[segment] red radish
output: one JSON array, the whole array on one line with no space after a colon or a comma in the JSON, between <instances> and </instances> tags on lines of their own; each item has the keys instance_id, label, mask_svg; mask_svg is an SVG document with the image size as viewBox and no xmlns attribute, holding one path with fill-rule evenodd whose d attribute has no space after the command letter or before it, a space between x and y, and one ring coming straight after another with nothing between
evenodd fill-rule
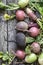
<instances>
[{"instance_id":1,"label":"red radish","mask_svg":"<svg viewBox=\"0 0 43 65\"><path fill-rule=\"evenodd\" d=\"M37 35L41 32L40 31L37 27L31 27L28 32L29 32L29 35L33 37L39 36Z\"/></svg>"},{"instance_id":2,"label":"red radish","mask_svg":"<svg viewBox=\"0 0 43 65\"><path fill-rule=\"evenodd\" d=\"M16 56L21 59L24 59L25 55L25 52L20 50L17 50L16 52Z\"/></svg>"},{"instance_id":3,"label":"red radish","mask_svg":"<svg viewBox=\"0 0 43 65\"><path fill-rule=\"evenodd\" d=\"M23 10L17 10L16 13L16 19L21 21L22 20L26 19L25 18L25 14Z\"/></svg>"},{"instance_id":4,"label":"red radish","mask_svg":"<svg viewBox=\"0 0 43 65\"><path fill-rule=\"evenodd\" d=\"M34 13L30 8L26 8L26 12L31 19L36 20L37 20L37 17Z\"/></svg>"},{"instance_id":5,"label":"red radish","mask_svg":"<svg viewBox=\"0 0 43 65\"><path fill-rule=\"evenodd\" d=\"M31 45L31 50L35 53L39 53L40 51L40 46L37 42L33 42Z\"/></svg>"},{"instance_id":6,"label":"red radish","mask_svg":"<svg viewBox=\"0 0 43 65\"><path fill-rule=\"evenodd\" d=\"M21 59L21 60L25 58L26 53L24 51L20 50L17 50L15 53L12 49L12 53L20 59Z\"/></svg>"}]
</instances>

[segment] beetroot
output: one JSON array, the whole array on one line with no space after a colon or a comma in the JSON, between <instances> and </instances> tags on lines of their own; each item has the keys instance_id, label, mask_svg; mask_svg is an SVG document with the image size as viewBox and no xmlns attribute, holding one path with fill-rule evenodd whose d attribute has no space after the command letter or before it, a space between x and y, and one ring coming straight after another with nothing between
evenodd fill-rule
<instances>
[{"instance_id":1,"label":"beetroot","mask_svg":"<svg viewBox=\"0 0 43 65\"><path fill-rule=\"evenodd\" d=\"M25 19L25 14L23 10L17 10L16 13L16 19L21 21Z\"/></svg>"},{"instance_id":2,"label":"beetroot","mask_svg":"<svg viewBox=\"0 0 43 65\"><path fill-rule=\"evenodd\" d=\"M31 50L35 53L39 53L40 51L40 46L37 42L33 42L31 45Z\"/></svg>"},{"instance_id":3,"label":"beetroot","mask_svg":"<svg viewBox=\"0 0 43 65\"><path fill-rule=\"evenodd\" d=\"M29 32L29 35L33 37L39 36L37 35L41 32L40 31L37 27L31 27L28 32Z\"/></svg>"}]
</instances>

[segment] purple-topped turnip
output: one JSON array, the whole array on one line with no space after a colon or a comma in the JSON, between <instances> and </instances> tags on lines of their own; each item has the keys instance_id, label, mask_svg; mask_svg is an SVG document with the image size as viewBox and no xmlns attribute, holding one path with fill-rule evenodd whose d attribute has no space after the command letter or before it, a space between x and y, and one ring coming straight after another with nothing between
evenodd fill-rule
<instances>
[{"instance_id":1,"label":"purple-topped turnip","mask_svg":"<svg viewBox=\"0 0 43 65\"><path fill-rule=\"evenodd\" d=\"M16 29L20 31L26 31L28 28L28 24L26 22L22 21L16 24Z\"/></svg>"},{"instance_id":2,"label":"purple-topped turnip","mask_svg":"<svg viewBox=\"0 0 43 65\"><path fill-rule=\"evenodd\" d=\"M39 43L35 42L34 41L31 45L31 50L35 53L39 53L41 48L40 47Z\"/></svg>"}]
</instances>

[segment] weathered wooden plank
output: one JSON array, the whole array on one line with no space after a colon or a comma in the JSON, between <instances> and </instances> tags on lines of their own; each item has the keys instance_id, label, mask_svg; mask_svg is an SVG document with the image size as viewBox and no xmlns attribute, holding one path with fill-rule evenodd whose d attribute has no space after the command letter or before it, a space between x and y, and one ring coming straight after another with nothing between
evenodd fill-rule
<instances>
[{"instance_id":1,"label":"weathered wooden plank","mask_svg":"<svg viewBox=\"0 0 43 65\"><path fill-rule=\"evenodd\" d=\"M16 23L16 19L13 20L9 21L8 22L8 32L9 30L8 35L8 40L13 40L14 41L15 40L16 32L15 27ZM12 49L15 51L17 47L15 42L8 42L8 50L10 53L11 48ZM13 3L17 3L17 0L7 0L7 4L13 2ZM9 14L12 14L10 13L12 12L8 11ZM14 65L14 62L11 64Z\"/></svg>"},{"instance_id":2,"label":"weathered wooden plank","mask_svg":"<svg viewBox=\"0 0 43 65\"><path fill-rule=\"evenodd\" d=\"M8 40L15 40L16 30L14 29L16 24L16 20L15 19L11 21L8 21L8 32L9 30L8 35ZM8 51L10 52L11 49L15 49L16 43L14 42L8 42ZM13 3L17 1L17 0L12 1L14 0L7 0L7 4L11 2L13 2ZM8 11L9 14L12 14L10 13L12 12ZM11 30L13 31L10 31Z\"/></svg>"},{"instance_id":3,"label":"weathered wooden plank","mask_svg":"<svg viewBox=\"0 0 43 65\"><path fill-rule=\"evenodd\" d=\"M3 51L4 50L6 46L2 46L5 44L7 43L4 41L4 34L5 36L4 29L4 22L2 20L3 13L0 13L0 51ZM2 65L2 60L0 58L0 65ZM3 1L6 5L6 0L2 0Z\"/></svg>"}]
</instances>

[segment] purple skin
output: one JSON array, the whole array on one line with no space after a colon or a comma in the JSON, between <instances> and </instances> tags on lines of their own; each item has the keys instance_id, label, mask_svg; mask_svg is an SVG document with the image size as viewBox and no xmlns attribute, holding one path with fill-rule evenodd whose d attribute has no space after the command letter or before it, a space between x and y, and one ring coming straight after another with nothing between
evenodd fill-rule
<instances>
[{"instance_id":1,"label":"purple skin","mask_svg":"<svg viewBox=\"0 0 43 65\"><path fill-rule=\"evenodd\" d=\"M37 20L37 17L34 13L30 8L26 8L26 12L31 19L35 21Z\"/></svg>"},{"instance_id":2,"label":"purple skin","mask_svg":"<svg viewBox=\"0 0 43 65\"><path fill-rule=\"evenodd\" d=\"M29 35L33 37L35 37L39 35L40 33L40 29L39 29L36 27L31 27L28 31Z\"/></svg>"},{"instance_id":3,"label":"purple skin","mask_svg":"<svg viewBox=\"0 0 43 65\"><path fill-rule=\"evenodd\" d=\"M37 42L33 42L31 45L31 50L35 53L39 53L40 51L40 46Z\"/></svg>"},{"instance_id":4,"label":"purple skin","mask_svg":"<svg viewBox=\"0 0 43 65\"><path fill-rule=\"evenodd\" d=\"M28 24L29 29L31 27L38 27L38 24L36 23L31 22L29 23Z\"/></svg>"}]
</instances>

